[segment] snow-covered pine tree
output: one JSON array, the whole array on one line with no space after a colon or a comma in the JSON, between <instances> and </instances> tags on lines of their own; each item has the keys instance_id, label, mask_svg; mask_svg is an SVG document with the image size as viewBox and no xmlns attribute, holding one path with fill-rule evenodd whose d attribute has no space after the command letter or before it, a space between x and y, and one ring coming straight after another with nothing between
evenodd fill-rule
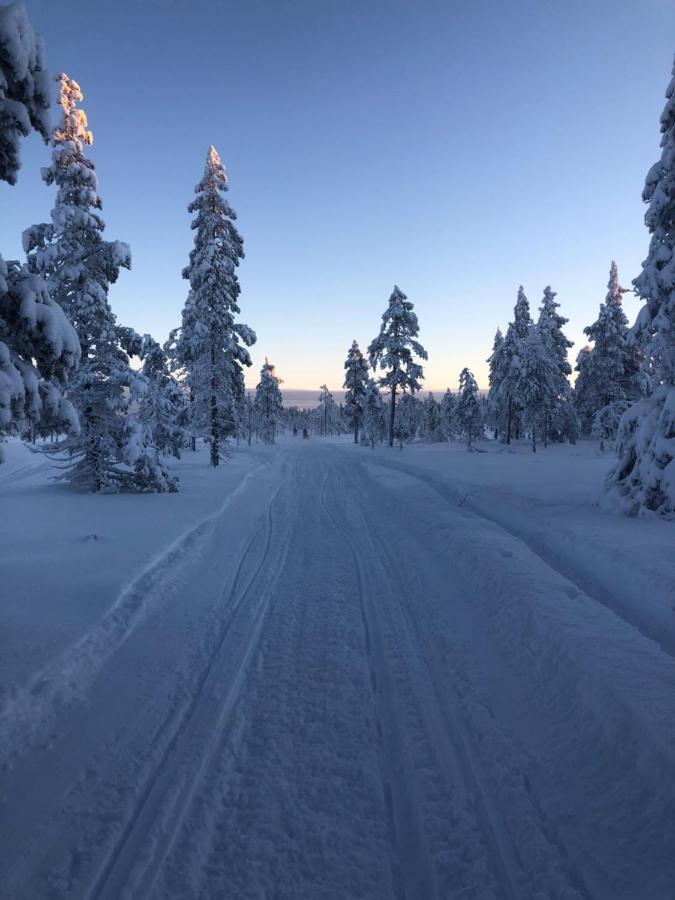
<instances>
[{"instance_id":1,"label":"snow-covered pine tree","mask_svg":"<svg viewBox=\"0 0 675 900\"><path fill-rule=\"evenodd\" d=\"M654 386L653 394L638 401L624 413L619 430L618 464L608 480L609 490L628 514L653 512L666 518L675 515L675 64L666 94L667 101L661 117L661 159L649 170L642 198L649 206L645 216L645 222L652 236L648 256L634 284L637 293L645 302L629 337L630 342L639 346L645 355L645 368Z\"/></svg>"},{"instance_id":2,"label":"snow-covered pine tree","mask_svg":"<svg viewBox=\"0 0 675 900\"><path fill-rule=\"evenodd\" d=\"M360 349L356 340L354 340L348 352L347 358L344 364L345 374L344 386L346 390L344 407L348 422L354 433L354 442L358 443L359 430L363 422L364 400L369 380L368 363Z\"/></svg>"},{"instance_id":3,"label":"snow-covered pine tree","mask_svg":"<svg viewBox=\"0 0 675 900\"><path fill-rule=\"evenodd\" d=\"M441 424L441 410L440 405L435 399L433 394L429 393L426 398L423 405L424 409L423 430L426 439L433 442L437 442L443 439Z\"/></svg>"},{"instance_id":4,"label":"snow-covered pine tree","mask_svg":"<svg viewBox=\"0 0 675 900\"><path fill-rule=\"evenodd\" d=\"M626 292L620 285L616 263L612 260L606 300L601 304L597 320L583 330L594 343L588 359L584 359L584 375L580 384L577 378L577 405L588 431L599 437L601 441L614 439L622 415L631 404L641 396L640 360L637 348L628 344L628 322L622 307L622 294Z\"/></svg>"},{"instance_id":5,"label":"snow-covered pine tree","mask_svg":"<svg viewBox=\"0 0 675 900\"><path fill-rule=\"evenodd\" d=\"M214 467L220 464L222 445L238 430L237 413L244 395L243 367L252 365L248 348L255 343L256 335L248 326L234 321L240 310L238 303L240 288L236 269L244 255L242 239L235 226L236 215L224 196L229 187L224 169L215 148L211 146L208 151L204 176L195 188L196 198L188 205L188 211L197 214L191 225L196 234L189 265L183 270L183 277L189 280L191 289L182 313L182 324L172 345L173 366L183 372L190 394L190 426L193 433L203 435L210 443L210 460Z\"/></svg>"},{"instance_id":6,"label":"snow-covered pine tree","mask_svg":"<svg viewBox=\"0 0 675 900\"><path fill-rule=\"evenodd\" d=\"M78 412L81 431L52 446L49 451L68 460L65 466L70 480L96 491L115 491L125 488L147 491L175 490L176 483L154 459L154 449L147 444L148 433L128 414L130 402L140 396L144 388L144 378L130 369L128 353L137 353L142 341L132 330L119 327L108 302L108 288L117 278L121 267L130 268L130 247L118 241L105 241L102 236L105 225L99 213L102 206L94 164L85 155L84 148L93 142L85 113L77 107L83 96L78 84L64 74L58 75L62 119L52 133L52 164L42 172L45 182L58 188L50 223L29 227L22 236L30 270L43 276L52 295L75 328L81 349L81 365L68 385L68 398Z\"/></svg>"},{"instance_id":7,"label":"snow-covered pine tree","mask_svg":"<svg viewBox=\"0 0 675 900\"><path fill-rule=\"evenodd\" d=\"M461 372L459 378L459 396L456 408L456 417L460 433L467 440L467 448L471 450L474 438L482 435L482 429L481 412L478 397L478 386L474 376L466 366Z\"/></svg>"},{"instance_id":8,"label":"snow-covered pine tree","mask_svg":"<svg viewBox=\"0 0 675 900\"><path fill-rule=\"evenodd\" d=\"M559 440L567 439L574 443L578 435L579 425L573 406L571 386L569 380L572 370L568 360L568 351L574 344L564 335L562 328L569 320L556 312L560 304L555 301L556 294L548 285L544 291L537 327L543 344L551 359L554 377L551 384L551 394L546 403L546 412L542 430L545 445L549 435Z\"/></svg>"},{"instance_id":9,"label":"snow-covered pine tree","mask_svg":"<svg viewBox=\"0 0 675 900\"><path fill-rule=\"evenodd\" d=\"M48 115L50 104L50 92L49 75L44 66L44 50L42 38L35 33L28 19L23 3L12 3L6 6L0 6L0 179L14 185L20 166L20 141L35 129L47 142L50 134Z\"/></svg>"},{"instance_id":10,"label":"snow-covered pine tree","mask_svg":"<svg viewBox=\"0 0 675 900\"><path fill-rule=\"evenodd\" d=\"M259 433L265 443L274 444L278 424L281 418L283 405L281 392L279 386L282 381L275 373L275 367L266 358L260 373L260 380L256 388L255 405L257 413Z\"/></svg>"},{"instance_id":11,"label":"snow-covered pine tree","mask_svg":"<svg viewBox=\"0 0 675 900\"><path fill-rule=\"evenodd\" d=\"M381 440L384 432L384 407L378 385L374 380L370 379L367 385L366 392L364 399L364 410L362 430L362 439L369 443L373 450L375 446L375 443Z\"/></svg>"},{"instance_id":12,"label":"snow-covered pine tree","mask_svg":"<svg viewBox=\"0 0 675 900\"><path fill-rule=\"evenodd\" d=\"M379 384L388 388L390 392L389 445L393 448L396 404L396 396L398 391L414 393L422 388L420 382L423 378L423 367L413 360L415 355L424 360L428 358L426 351L417 339L419 332L419 326L413 303L407 300L406 295L395 285L389 300L388 306L382 317L382 323L379 335L369 345L369 356L371 366L375 372L378 367L386 372L379 380Z\"/></svg>"},{"instance_id":13,"label":"snow-covered pine tree","mask_svg":"<svg viewBox=\"0 0 675 900\"><path fill-rule=\"evenodd\" d=\"M78 365L80 353L77 337L59 306L51 299L44 281L15 261L4 261L0 255L0 462L2 462L2 434L22 431L29 423L33 431L41 423L45 426L77 432L79 425L73 407L63 398L61 389L68 374ZM19 141L34 129L48 140L49 76L44 68L42 42L30 26L23 3L0 7L0 180L14 185L20 165Z\"/></svg>"},{"instance_id":14,"label":"snow-covered pine tree","mask_svg":"<svg viewBox=\"0 0 675 900\"><path fill-rule=\"evenodd\" d=\"M450 388L447 388L440 405L441 431L442 435L445 440L452 441L454 438L456 430L456 409L457 401Z\"/></svg>"},{"instance_id":15,"label":"snow-covered pine tree","mask_svg":"<svg viewBox=\"0 0 675 900\"><path fill-rule=\"evenodd\" d=\"M182 449L186 446L188 440L187 423L187 406L185 394L181 386L169 371L167 352L147 333L143 338L140 354L143 364L142 371L145 381L145 388L139 403L138 420L149 432L149 441L156 451L156 461L160 460L160 454L169 455L180 458Z\"/></svg>"}]
</instances>

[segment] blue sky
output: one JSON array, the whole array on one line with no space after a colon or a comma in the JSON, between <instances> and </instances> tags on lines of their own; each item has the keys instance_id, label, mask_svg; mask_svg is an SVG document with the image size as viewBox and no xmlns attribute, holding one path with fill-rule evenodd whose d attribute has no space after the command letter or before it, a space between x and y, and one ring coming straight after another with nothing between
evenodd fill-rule
<instances>
[{"instance_id":1,"label":"blue sky","mask_svg":"<svg viewBox=\"0 0 675 900\"><path fill-rule=\"evenodd\" d=\"M217 147L229 172L231 205L237 210L247 256L241 265L242 319L259 333L249 383L254 384L265 354L270 357L289 388L341 387L343 359L353 338L366 345L375 334L394 282L414 301L429 356L426 384L430 389L455 388L461 367L472 367L482 387L495 328L507 324L521 282L534 308L549 282L557 292L576 353L605 293L610 259L616 258L625 285L637 274L648 245L640 195L646 171L659 155L658 123L675 49L675 5L669 0L530 0L451 2L384 0L197 0L101 2L26 0L33 26L45 36L49 68L79 80L95 141L91 151L99 176L108 236L130 242L134 265L111 289L111 303L120 321L162 339L179 321L187 286L180 275L192 244L188 206L210 142ZM0 247L5 257L20 255L20 229L48 218L55 193L38 178L49 151L34 137L23 146L24 165L16 188L0 185ZM639 303L627 296L626 309L632 318Z\"/></svg>"}]
</instances>

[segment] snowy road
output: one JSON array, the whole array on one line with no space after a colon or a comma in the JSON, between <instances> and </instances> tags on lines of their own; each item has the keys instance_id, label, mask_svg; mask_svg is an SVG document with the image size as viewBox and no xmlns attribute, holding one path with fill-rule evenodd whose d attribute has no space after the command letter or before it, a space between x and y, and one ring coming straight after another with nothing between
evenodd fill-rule
<instances>
[{"instance_id":1,"label":"snowy road","mask_svg":"<svg viewBox=\"0 0 675 900\"><path fill-rule=\"evenodd\" d=\"M456 898L662 900L675 896L675 663L666 645L658 644L550 566L516 536L448 498L409 472L394 471L364 449L309 442L285 445L262 462L216 514L179 538L143 571L109 614L33 680L2 721L6 762L0 795L0 895L4 898Z\"/></svg>"}]
</instances>

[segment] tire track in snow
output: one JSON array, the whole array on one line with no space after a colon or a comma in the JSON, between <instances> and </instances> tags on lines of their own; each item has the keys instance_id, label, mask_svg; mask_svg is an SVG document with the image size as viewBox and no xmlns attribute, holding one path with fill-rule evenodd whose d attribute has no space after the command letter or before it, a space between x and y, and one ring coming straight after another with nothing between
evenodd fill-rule
<instances>
[{"instance_id":1,"label":"tire track in snow","mask_svg":"<svg viewBox=\"0 0 675 900\"><path fill-rule=\"evenodd\" d=\"M469 785L480 799L479 814L482 827L486 830L492 850L497 852L501 872L509 875L511 895L514 899L522 896L508 873L519 869L525 873L519 848L514 844L510 831L487 786L483 782L479 763L475 765L471 762L476 756L471 735L461 716L440 690L441 679L432 654L419 654L428 673L428 682L434 693L438 710L446 723L448 736L452 737ZM590 900L591 894L580 873L570 860L567 849L561 839L547 823L539 800L529 780L525 778L523 782L525 805L531 807L530 824L545 842L551 854L551 870L566 881L573 896L582 897ZM400 560L392 552L374 521L368 522L364 514L363 518L369 533L377 545L379 555L388 561L390 569L396 573L398 583L403 584L405 579ZM417 621L408 603L399 594L398 602L415 644L421 648L424 640ZM537 840L537 845L541 853L541 844ZM521 771L517 762L516 773ZM501 759L502 766L507 760Z\"/></svg>"},{"instance_id":2,"label":"tire track in snow","mask_svg":"<svg viewBox=\"0 0 675 900\"><path fill-rule=\"evenodd\" d=\"M355 570L365 649L367 654L371 689L375 711L375 721L380 748L383 798L387 815L387 829L394 856L392 868L394 884L397 889L397 897L415 896L410 891L414 889L421 890L425 896L432 896L429 887L429 863L423 864L420 858L419 834L404 833L400 823L414 821L414 815L405 799L397 795L393 788L400 749L399 742L386 722L386 718L383 714L380 692L385 679L377 662L373 648L362 568L355 548L350 536L326 503L326 488L329 475L325 474L320 491L320 504L347 547ZM414 865L406 867L401 850L402 841L413 848Z\"/></svg>"},{"instance_id":3,"label":"tire track in snow","mask_svg":"<svg viewBox=\"0 0 675 900\"><path fill-rule=\"evenodd\" d=\"M159 840L155 842L145 863L138 887L134 886L134 896L149 897L187 813L193 796L212 757L244 685L249 665L259 645L271 600L270 583L251 612L245 603L268 563L273 540L273 508L286 480L273 495L268 506L266 524L254 533L244 549L236 569L226 606L230 611L190 701L171 713L164 730L172 735L161 756L148 777L135 807L120 836L96 873L86 894L87 900L122 897L152 827L160 825ZM192 771L182 775L181 768L191 763L190 733L203 730L209 737ZM265 530L266 536L263 552L238 594L247 561L258 538ZM168 796L176 783L180 784L172 799ZM212 713L216 705L215 721Z\"/></svg>"},{"instance_id":4,"label":"tire track in snow","mask_svg":"<svg viewBox=\"0 0 675 900\"><path fill-rule=\"evenodd\" d=\"M218 510L185 531L153 557L146 565L121 591L102 619L72 645L31 677L27 683L9 694L0 710L0 765L8 765L20 749L25 751L46 732L62 709L74 700L82 696L109 660L143 623L149 614L165 601L168 594L181 587L188 564L199 558L203 545L235 499L245 490L253 476L267 467L263 464L245 475L239 485L227 495Z\"/></svg>"},{"instance_id":5,"label":"tire track in snow","mask_svg":"<svg viewBox=\"0 0 675 900\"><path fill-rule=\"evenodd\" d=\"M395 599L400 613L397 625L403 632L403 640L412 651L406 655L414 676L416 691L421 711L433 741L437 764L449 788L458 788L458 776L463 787L472 798L477 822L483 835L488 853L488 861L503 897L509 900L517 900L521 896L514 879L514 873L522 869L518 854L511 841L500 814L495 807L472 762L464 727L457 714L451 714L439 696L438 682L423 653L414 651L421 646L418 636L412 634L405 603L399 595L400 587L391 579L386 566L382 564L382 572L391 585L390 596ZM372 523L367 523L359 505L359 514L364 523L363 536L370 542L374 552L369 557L387 561L393 566L393 556Z\"/></svg>"}]
</instances>

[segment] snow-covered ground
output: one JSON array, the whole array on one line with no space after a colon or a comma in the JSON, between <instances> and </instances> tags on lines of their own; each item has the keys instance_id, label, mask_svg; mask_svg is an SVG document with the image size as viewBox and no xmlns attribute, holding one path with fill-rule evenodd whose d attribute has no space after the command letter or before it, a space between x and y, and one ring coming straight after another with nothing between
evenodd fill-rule
<instances>
[{"instance_id":1,"label":"snow-covered ground","mask_svg":"<svg viewBox=\"0 0 675 900\"><path fill-rule=\"evenodd\" d=\"M536 455L487 443L471 455L460 446L432 445L370 451L347 441L285 441L277 449L242 447L215 473L201 450L178 463L182 494L92 497L48 482L49 465L14 443L0 472L0 566L9 589L0 606L2 641L0 716L0 897L16 897L545 898L627 900L672 897L675 878L675 529L671 523L618 518L594 506L603 473L612 462L592 445L550 447Z\"/></svg>"}]
</instances>

